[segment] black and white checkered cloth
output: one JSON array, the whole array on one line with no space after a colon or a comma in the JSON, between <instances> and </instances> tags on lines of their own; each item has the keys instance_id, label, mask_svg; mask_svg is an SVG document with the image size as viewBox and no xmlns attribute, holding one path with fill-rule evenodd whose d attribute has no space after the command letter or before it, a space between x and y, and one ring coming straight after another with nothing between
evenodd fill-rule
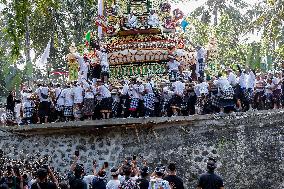
<instances>
[{"instance_id":1,"label":"black and white checkered cloth","mask_svg":"<svg viewBox=\"0 0 284 189\"><path fill-rule=\"evenodd\" d=\"M27 107L23 108L23 118L31 118L33 116L34 112L34 108L32 107Z\"/></svg>"},{"instance_id":2,"label":"black and white checkered cloth","mask_svg":"<svg viewBox=\"0 0 284 189\"><path fill-rule=\"evenodd\" d=\"M6 120L10 121L14 121L14 119L15 121L14 112L8 109L6 111Z\"/></svg>"},{"instance_id":3,"label":"black and white checkered cloth","mask_svg":"<svg viewBox=\"0 0 284 189\"><path fill-rule=\"evenodd\" d=\"M64 115L65 117L69 117L73 116L73 106L64 106Z\"/></svg>"},{"instance_id":4,"label":"black and white checkered cloth","mask_svg":"<svg viewBox=\"0 0 284 189\"><path fill-rule=\"evenodd\" d=\"M220 99L218 95L214 95L212 94L210 98L211 102L211 105L215 107L219 107L219 103Z\"/></svg>"},{"instance_id":5,"label":"black and white checkered cloth","mask_svg":"<svg viewBox=\"0 0 284 189\"><path fill-rule=\"evenodd\" d=\"M153 94L146 94L144 97L144 104L145 108L152 110L154 110L155 99L155 95Z\"/></svg>"},{"instance_id":6,"label":"black and white checkered cloth","mask_svg":"<svg viewBox=\"0 0 284 189\"><path fill-rule=\"evenodd\" d=\"M64 105L57 105L56 103L55 109L60 112L61 111L65 110L64 109Z\"/></svg>"},{"instance_id":7,"label":"black and white checkered cloth","mask_svg":"<svg viewBox=\"0 0 284 189\"><path fill-rule=\"evenodd\" d=\"M234 89L230 86L222 90L221 94L221 98L223 99L230 100L234 98Z\"/></svg>"},{"instance_id":8,"label":"black and white checkered cloth","mask_svg":"<svg viewBox=\"0 0 284 189\"><path fill-rule=\"evenodd\" d=\"M139 103L139 98L132 98L131 101L129 110L132 111L136 111L137 108Z\"/></svg>"},{"instance_id":9,"label":"black and white checkered cloth","mask_svg":"<svg viewBox=\"0 0 284 189\"><path fill-rule=\"evenodd\" d=\"M205 70L205 63L203 62L204 63L199 63L199 72L204 72Z\"/></svg>"},{"instance_id":10,"label":"black and white checkered cloth","mask_svg":"<svg viewBox=\"0 0 284 189\"><path fill-rule=\"evenodd\" d=\"M117 101L114 100L112 104L112 111L115 116L117 113L118 107L120 103L121 102Z\"/></svg>"}]
</instances>

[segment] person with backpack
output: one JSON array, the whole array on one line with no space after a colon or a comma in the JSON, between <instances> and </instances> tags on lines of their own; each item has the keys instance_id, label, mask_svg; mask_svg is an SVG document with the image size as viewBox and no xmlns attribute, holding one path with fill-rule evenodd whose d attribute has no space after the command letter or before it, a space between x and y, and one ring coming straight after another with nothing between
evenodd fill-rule
<instances>
[{"instance_id":1,"label":"person with backpack","mask_svg":"<svg viewBox=\"0 0 284 189\"><path fill-rule=\"evenodd\" d=\"M217 168L216 161L214 158L209 158L208 163L207 161L207 166L208 172L201 175L199 179L197 189L224 189L224 186L222 178L214 173L214 170Z\"/></svg>"}]
</instances>

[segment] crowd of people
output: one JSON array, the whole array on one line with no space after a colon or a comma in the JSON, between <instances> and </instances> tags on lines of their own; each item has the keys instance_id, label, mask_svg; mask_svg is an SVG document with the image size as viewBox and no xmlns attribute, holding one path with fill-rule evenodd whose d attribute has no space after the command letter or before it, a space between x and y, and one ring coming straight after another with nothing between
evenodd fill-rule
<instances>
[{"instance_id":1,"label":"crowd of people","mask_svg":"<svg viewBox=\"0 0 284 189\"><path fill-rule=\"evenodd\" d=\"M120 166L109 168L108 162L104 162L102 166L98 166L96 161L94 159L92 168L93 172L89 175L87 175L83 164L79 164L79 156L75 156L69 171L65 175L61 175L55 171L55 168L41 162L31 163L33 162L18 162L14 165L5 161L0 168L0 189L70 189L184 189L186 187L181 178L177 174L177 168L175 163L170 163L167 167L160 163L157 166L154 170L149 167L145 159L136 159L136 156L130 157L125 159ZM213 158L209 158L207 164L207 172L201 175L200 176L196 187L199 189L224 189L223 179L213 172L216 168L216 160Z\"/></svg>"},{"instance_id":2,"label":"crowd of people","mask_svg":"<svg viewBox=\"0 0 284 189\"><path fill-rule=\"evenodd\" d=\"M15 117L20 124L42 123L63 121L78 120L104 119L113 118L175 116L185 116L197 114L211 114L218 113L220 114L238 111L259 110L280 108L283 102L283 97L282 93L283 85L281 73L271 73L265 74L257 73L253 70L243 70L238 66L238 70L226 69L226 74L223 73L213 77L199 76L197 81L193 81L191 77L180 70L180 64L171 56L168 65L169 79L157 83L152 75L143 80L138 77L134 77L129 80L120 80L119 83L114 84L103 78L92 81L84 79L80 81L70 82L64 85L56 84L49 84L41 83L33 90L25 86L21 92L20 99L16 98L15 92L11 92L7 98L6 117L7 123L15 123ZM21 104L17 111L15 107L17 103Z\"/></svg>"}]
</instances>

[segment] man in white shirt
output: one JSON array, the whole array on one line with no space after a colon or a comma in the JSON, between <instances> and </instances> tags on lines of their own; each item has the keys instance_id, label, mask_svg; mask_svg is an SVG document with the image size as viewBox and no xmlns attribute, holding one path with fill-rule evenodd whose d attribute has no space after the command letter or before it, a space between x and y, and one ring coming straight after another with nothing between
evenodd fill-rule
<instances>
[{"instance_id":1,"label":"man in white shirt","mask_svg":"<svg viewBox=\"0 0 284 189\"><path fill-rule=\"evenodd\" d=\"M64 99L62 95L62 90L60 84L57 84L55 90L55 107L57 118L56 122L57 121L61 121L60 120L62 121L63 116L64 104Z\"/></svg>"},{"instance_id":2,"label":"man in white shirt","mask_svg":"<svg viewBox=\"0 0 284 189\"><path fill-rule=\"evenodd\" d=\"M103 48L102 47L100 51L97 51L99 57L101 68L101 78L105 84L106 83L108 82L110 67L109 69L109 65L108 58L107 49Z\"/></svg>"},{"instance_id":3,"label":"man in white shirt","mask_svg":"<svg viewBox=\"0 0 284 189\"><path fill-rule=\"evenodd\" d=\"M174 95L172 99L171 98L172 103L171 101L171 107L173 112L173 116L178 116L181 108L182 101L183 95L184 97L185 83L183 83L181 78L179 78L178 81L177 81L172 84Z\"/></svg>"},{"instance_id":4,"label":"man in white shirt","mask_svg":"<svg viewBox=\"0 0 284 189\"><path fill-rule=\"evenodd\" d=\"M277 73L275 74L274 75L274 76L272 80L273 88L273 93L274 105L274 109L277 109L281 107L281 98L282 92L281 83L282 85L281 78L281 74Z\"/></svg>"},{"instance_id":5,"label":"man in white shirt","mask_svg":"<svg viewBox=\"0 0 284 189\"><path fill-rule=\"evenodd\" d=\"M79 63L80 68L79 71L78 82L82 82L83 79L87 80L89 78L87 78L89 70L89 66L88 62L85 62L84 58L82 56L81 57L79 53L76 53L75 55Z\"/></svg>"},{"instance_id":6,"label":"man in white shirt","mask_svg":"<svg viewBox=\"0 0 284 189\"><path fill-rule=\"evenodd\" d=\"M233 87L235 87L238 83L237 77L235 73L234 73L232 69L228 68L227 73L227 80L228 80L230 85Z\"/></svg>"},{"instance_id":7,"label":"man in white shirt","mask_svg":"<svg viewBox=\"0 0 284 189\"><path fill-rule=\"evenodd\" d=\"M68 84L65 86L67 87L62 90L62 96L64 99L64 116L66 121L69 121L73 115L73 106L74 102L72 92L71 86L72 85Z\"/></svg>"},{"instance_id":8,"label":"man in white shirt","mask_svg":"<svg viewBox=\"0 0 284 189\"><path fill-rule=\"evenodd\" d=\"M155 95L153 91L153 85L151 79L152 78L148 78L148 82L145 85L145 92L144 99L145 115L146 117L150 117L153 116L155 107Z\"/></svg>"},{"instance_id":9,"label":"man in white shirt","mask_svg":"<svg viewBox=\"0 0 284 189\"><path fill-rule=\"evenodd\" d=\"M144 91L144 86L135 78L133 78L131 83L129 87L129 92L131 100L129 111L131 112L131 116L133 117L137 117L138 109L140 101L141 100L143 99L143 95L142 94Z\"/></svg>"},{"instance_id":10,"label":"man in white shirt","mask_svg":"<svg viewBox=\"0 0 284 189\"><path fill-rule=\"evenodd\" d=\"M150 15L148 17L148 25L152 28L157 28L159 25L159 20L158 16L155 12L155 10L151 10Z\"/></svg>"},{"instance_id":11,"label":"man in white shirt","mask_svg":"<svg viewBox=\"0 0 284 189\"><path fill-rule=\"evenodd\" d=\"M196 107L198 115L199 114L203 114L204 107L206 100L207 94L208 96L209 90L208 91L209 84L205 81L204 80L204 79L200 77L199 80L199 84L197 84L194 88L195 93L196 93L197 98L197 102Z\"/></svg>"},{"instance_id":12,"label":"man in white shirt","mask_svg":"<svg viewBox=\"0 0 284 189\"><path fill-rule=\"evenodd\" d=\"M180 70L180 63L177 61L176 61L174 56L170 55L169 56L169 63L168 61L167 65L169 76L169 80L172 81L176 81L177 78L179 74Z\"/></svg>"},{"instance_id":13,"label":"man in white shirt","mask_svg":"<svg viewBox=\"0 0 284 189\"><path fill-rule=\"evenodd\" d=\"M110 114L112 109L112 99L110 89L108 85L104 83L100 80L98 80L98 94L100 94L101 100L102 98L100 105L101 105L101 109L100 111L102 115L103 119L108 119L110 118Z\"/></svg>"},{"instance_id":14,"label":"man in white shirt","mask_svg":"<svg viewBox=\"0 0 284 189\"><path fill-rule=\"evenodd\" d=\"M205 59L206 51L202 46L198 45L197 45L196 49L197 55L197 59L196 57L197 61L196 68L196 72L198 75L198 77L204 77L205 65Z\"/></svg>"},{"instance_id":15,"label":"man in white shirt","mask_svg":"<svg viewBox=\"0 0 284 189\"><path fill-rule=\"evenodd\" d=\"M84 90L82 86L80 86L82 85L78 83L76 84L75 85L72 90L72 94L74 98L73 114L76 121L79 121L82 116L83 94Z\"/></svg>"},{"instance_id":16,"label":"man in white shirt","mask_svg":"<svg viewBox=\"0 0 284 189\"><path fill-rule=\"evenodd\" d=\"M135 15L135 11L134 11L130 13L128 17L128 23L127 24L128 28L132 29L136 29L137 27L137 17Z\"/></svg>"}]
</instances>

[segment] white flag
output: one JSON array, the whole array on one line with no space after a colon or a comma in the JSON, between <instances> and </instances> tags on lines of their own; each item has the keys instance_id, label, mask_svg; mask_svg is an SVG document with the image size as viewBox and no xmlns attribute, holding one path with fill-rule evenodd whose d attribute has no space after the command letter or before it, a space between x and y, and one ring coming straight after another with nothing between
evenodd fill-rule
<instances>
[{"instance_id":1,"label":"white flag","mask_svg":"<svg viewBox=\"0 0 284 189\"><path fill-rule=\"evenodd\" d=\"M46 65L47 61L48 57L49 59L50 51L50 45L51 41L50 39L42 55L41 54L41 58L36 61L36 66L40 68L40 69L44 69Z\"/></svg>"}]
</instances>

